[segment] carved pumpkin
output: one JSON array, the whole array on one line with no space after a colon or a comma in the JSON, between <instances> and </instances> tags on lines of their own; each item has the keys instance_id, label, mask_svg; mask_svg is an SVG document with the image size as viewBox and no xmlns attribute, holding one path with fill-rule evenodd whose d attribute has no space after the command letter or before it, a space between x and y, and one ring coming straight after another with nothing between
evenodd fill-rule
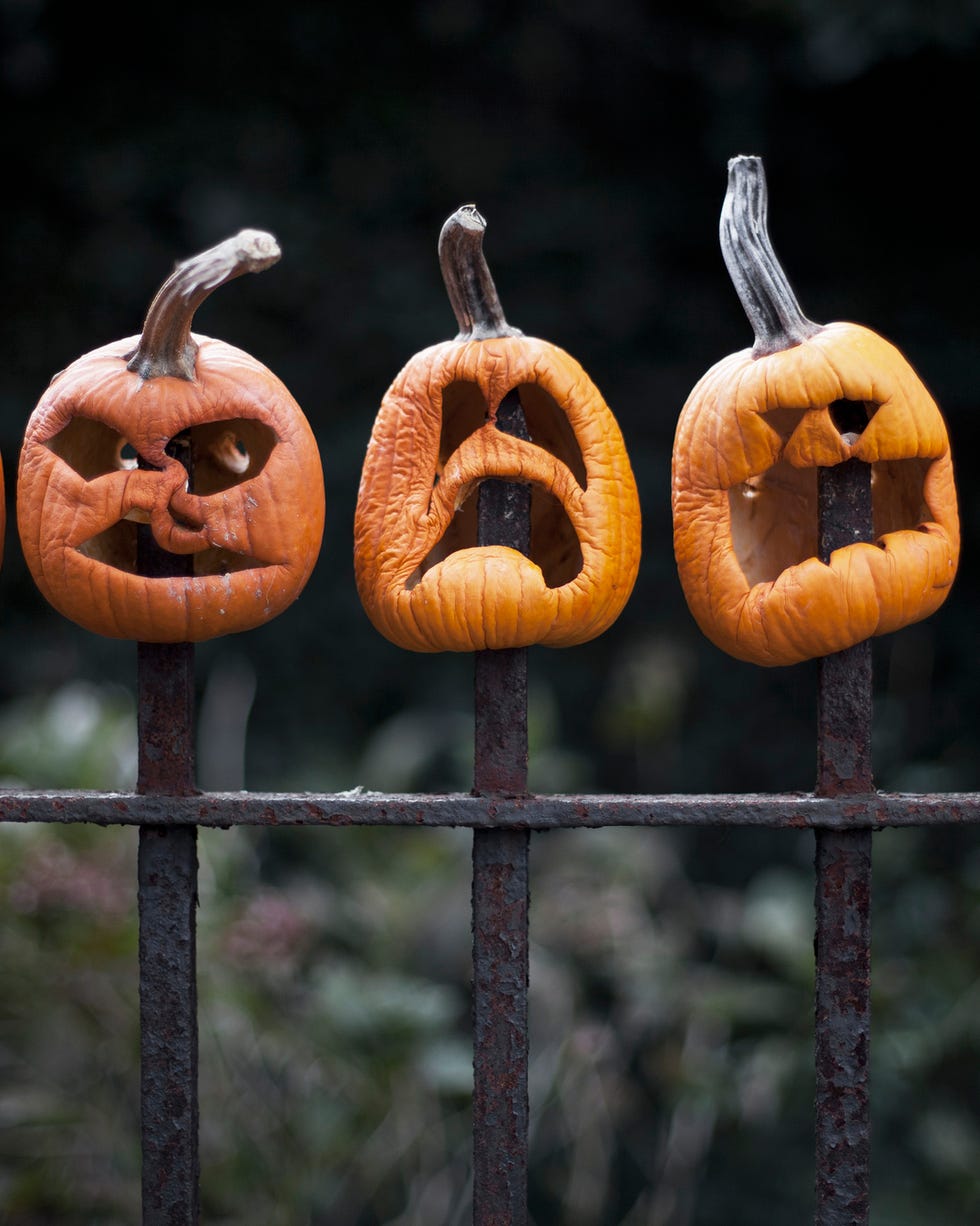
<instances>
[{"instance_id":1,"label":"carved pumpkin","mask_svg":"<svg viewBox=\"0 0 980 1226\"><path fill-rule=\"evenodd\" d=\"M685 597L700 628L714 643L737 658L763 665L783 665L827 655L927 617L946 599L958 565L959 523L947 432L938 407L907 361L892 343L854 323L815 324L804 317L773 252L766 227L767 196L759 158L733 158L721 226L722 247L731 276L756 333L756 347L724 358L698 381L680 416L674 441L672 496L675 556ZM817 469L851 460L870 464L874 541L857 541L833 552L826 564L817 557Z\"/></svg>"},{"instance_id":2,"label":"carved pumpkin","mask_svg":"<svg viewBox=\"0 0 980 1226\"><path fill-rule=\"evenodd\" d=\"M154 298L141 336L112 343L81 357L54 378L29 420L19 463L17 513L23 553L38 588L55 608L87 629L107 636L151 642L198 641L262 625L288 606L305 586L318 554L324 523L323 477L316 443L308 422L284 385L252 356L221 341L190 333L193 312L214 288L247 271L261 271L280 257L272 235L244 230L236 237L179 265ZM139 573L137 541L143 524L162 550L187 558L187 575L152 577Z\"/></svg>"},{"instance_id":3,"label":"carved pumpkin","mask_svg":"<svg viewBox=\"0 0 980 1226\"><path fill-rule=\"evenodd\" d=\"M473 206L464 206L447 221L440 238L440 260L461 333L416 355L399 374L383 399L366 452L355 516L355 574L361 601L376 628L396 644L415 651L478 651L540 644L563 646L581 643L603 632L620 613L632 589L640 557L640 513L636 486L619 427L594 385L574 358L546 341L526 337L506 324L481 250L485 222ZM503 481L530 485L530 542L527 551L479 539L476 494L481 484ZM514 415L522 421L517 431L503 419Z\"/></svg>"}]
</instances>

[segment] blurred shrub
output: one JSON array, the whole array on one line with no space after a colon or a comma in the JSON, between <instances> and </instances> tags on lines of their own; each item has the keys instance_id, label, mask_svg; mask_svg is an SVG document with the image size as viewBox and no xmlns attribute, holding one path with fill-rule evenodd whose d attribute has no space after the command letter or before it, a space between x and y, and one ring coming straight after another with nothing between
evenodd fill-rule
<instances>
[{"instance_id":1,"label":"blurred shrub","mask_svg":"<svg viewBox=\"0 0 980 1226\"><path fill-rule=\"evenodd\" d=\"M812 1213L812 878L809 835L780 831L751 846L738 831L605 830L549 832L532 839L531 1093L531 1209L538 1226L751 1226L800 1222ZM201 831L199 941L202 1220L248 1226L349 1223L353 1226L452 1226L469 1221L471 1047L469 1024L469 834L463 830ZM0 1220L15 1226L131 1223L139 1218L138 1000L134 830L36 826L0 828ZM891 1226L970 1220L980 1208L980 1137L970 1092L978 1063L980 859L961 832L905 831L876 835L874 1070L876 1221ZM132 714L113 690L62 693L8 712L6 775L30 779L47 752L67 783L68 746L84 729L125 746ZM128 786L128 752L102 758L97 787ZM535 726L545 762L549 724L547 694L537 696ZM712 838L726 872L705 871L699 847ZM457 749L443 742L439 770L452 780ZM407 771L432 773L418 755L403 754ZM88 713L83 721L60 719L65 709ZM10 754L25 746L21 769Z\"/></svg>"}]
</instances>

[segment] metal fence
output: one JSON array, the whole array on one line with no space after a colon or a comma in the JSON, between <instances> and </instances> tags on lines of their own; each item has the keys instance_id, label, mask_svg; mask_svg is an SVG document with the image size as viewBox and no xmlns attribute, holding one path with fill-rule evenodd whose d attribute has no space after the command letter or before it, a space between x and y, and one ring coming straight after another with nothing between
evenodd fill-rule
<instances>
[{"instance_id":1,"label":"metal fence","mask_svg":"<svg viewBox=\"0 0 980 1226\"><path fill-rule=\"evenodd\" d=\"M980 794L884 794L874 790L871 755L871 651L866 642L821 662L817 718L817 779L813 793L708 795L528 795L526 650L477 653L475 660L475 767L472 793L444 795L356 793L348 794L201 793L195 787L193 748L193 649L189 644L138 645L139 770L135 793L10 791L0 794L0 821L138 825L143 1222L148 1226L188 1226L198 1220L199 1189L195 926L198 827L386 826L469 827L473 832L473 1220L476 1226L519 1226L527 1221L529 845L535 830L613 826L752 826L815 831L815 1071L816 1224L849 1226L869 1221L869 1086L871 834L876 828L980 822ZM871 537L869 466L855 461L820 473L820 546L823 557L840 545ZM480 492L481 539L519 544L527 519L520 486L486 481Z\"/></svg>"}]
</instances>

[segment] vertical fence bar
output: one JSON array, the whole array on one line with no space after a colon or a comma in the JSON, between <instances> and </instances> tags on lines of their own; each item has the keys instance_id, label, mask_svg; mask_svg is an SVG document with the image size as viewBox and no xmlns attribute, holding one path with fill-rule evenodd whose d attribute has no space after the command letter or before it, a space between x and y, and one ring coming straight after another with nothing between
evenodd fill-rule
<instances>
[{"instance_id":1,"label":"vertical fence bar","mask_svg":"<svg viewBox=\"0 0 980 1226\"><path fill-rule=\"evenodd\" d=\"M528 977L529 835L528 831L475 830L473 840L473 1014L474 1018L473 1179L473 1226L525 1226L527 1215L528 1085ZM527 652L523 648L475 653L475 718L474 790L479 793L523 794L527 787ZM529 547L530 487L491 479L479 489L479 544L501 543L526 553ZM528 437L517 393L511 392L498 409L497 427L524 438Z\"/></svg>"},{"instance_id":2,"label":"vertical fence bar","mask_svg":"<svg viewBox=\"0 0 980 1226\"><path fill-rule=\"evenodd\" d=\"M140 828L138 876L141 1056L142 1226L195 1226L199 1219L198 1062L196 962L197 834L195 827L160 826ZM194 791L193 717L194 695L194 657L192 644L137 644L139 761L137 790L141 793L184 794ZM154 578L188 573L191 560L164 553L156 544L148 528L139 527L138 562L140 573Z\"/></svg>"},{"instance_id":3,"label":"vertical fence bar","mask_svg":"<svg viewBox=\"0 0 980 1226\"><path fill-rule=\"evenodd\" d=\"M816 1226L865 1226L870 1215L870 1097L869 1093L871 830L817 831L815 852L815 914ZM873 789L871 742L872 712L872 677L870 640L820 660L818 687L818 752L817 793L826 796L868 793ZM855 460L819 471L819 528L821 557L826 561L834 549L872 537L870 466Z\"/></svg>"}]
</instances>

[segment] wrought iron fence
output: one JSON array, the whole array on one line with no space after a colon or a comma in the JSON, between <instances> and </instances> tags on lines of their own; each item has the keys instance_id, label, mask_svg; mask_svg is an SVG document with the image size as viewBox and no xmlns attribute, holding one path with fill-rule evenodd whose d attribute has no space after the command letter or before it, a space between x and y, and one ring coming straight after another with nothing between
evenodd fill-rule
<instances>
[{"instance_id":1,"label":"wrought iron fence","mask_svg":"<svg viewBox=\"0 0 980 1226\"><path fill-rule=\"evenodd\" d=\"M472 828L473 1216L474 1226L522 1226L528 1221L528 1107L529 851L534 831L621 826L757 826L815 831L815 1220L818 1226L858 1226L869 1221L870 1125L869 1093L871 841L877 828L980 822L980 794L884 794L875 789L872 759L872 655L868 641L821 660L818 679L816 781L810 794L536 795L528 792L527 649L476 652L474 685L475 747L472 791L468 794L292 793L216 793L197 790L193 755L194 649L190 643L138 644L138 775L135 793L7 791L0 794L0 821L120 824L139 827L138 867L143 1219L146 1226L191 1226L199 1217L196 954L197 828L375 825ZM821 559L854 542L873 540L870 464L855 459L818 470L818 534ZM517 481L486 479L478 490L478 543L529 552L530 487ZM140 527L137 554L139 572L148 576L178 576L189 561L159 548L147 526ZM496 427L527 438L520 399L512 390L497 410Z\"/></svg>"},{"instance_id":2,"label":"wrought iron fence","mask_svg":"<svg viewBox=\"0 0 980 1226\"><path fill-rule=\"evenodd\" d=\"M816 1222L821 1226L867 1223L869 1212L869 1084L871 835L886 827L980 822L980 794L884 794L874 789L871 754L871 652L867 642L820 662L816 786L811 794L535 795L527 792L526 651L479 652L475 657L475 768L471 794L291 793L207 793L195 788L193 748L193 648L190 644L138 645L139 780L135 793L11 791L0 794L0 821L138 826L143 1221L149 1226L196 1223L199 1191L195 921L198 827L392 826L469 827L473 832L473 1220L476 1226L519 1226L527 1221L529 845L535 831L620 826L746 826L815 830L815 1064ZM820 538L823 557L838 545L870 536L869 466L855 461L820 473ZM481 489L480 519L487 538L521 530L520 487L488 481Z\"/></svg>"}]
</instances>

